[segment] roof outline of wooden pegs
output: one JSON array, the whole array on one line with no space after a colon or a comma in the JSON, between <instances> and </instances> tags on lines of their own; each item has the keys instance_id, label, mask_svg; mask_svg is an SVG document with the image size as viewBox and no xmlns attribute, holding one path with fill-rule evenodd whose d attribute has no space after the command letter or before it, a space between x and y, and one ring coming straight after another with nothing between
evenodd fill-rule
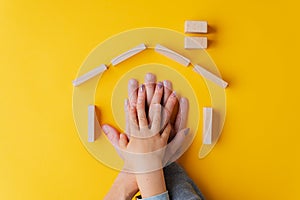
<instances>
[{"instance_id":1,"label":"roof outline of wooden pegs","mask_svg":"<svg viewBox=\"0 0 300 200\"><path fill-rule=\"evenodd\" d=\"M141 44L137 46L117 56L111 60L111 64L114 66L115 66L124 61L130 58L148 48L147 47L145 44Z\"/></svg>"},{"instance_id":2,"label":"roof outline of wooden pegs","mask_svg":"<svg viewBox=\"0 0 300 200\"><path fill-rule=\"evenodd\" d=\"M95 68L79 77L72 82L75 87L76 87L82 84L96 76L102 73L107 70L107 66L103 64L101 65L100 66Z\"/></svg>"},{"instance_id":3,"label":"roof outline of wooden pegs","mask_svg":"<svg viewBox=\"0 0 300 200\"><path fill-rule=\"evenodd\" d=\"M185 66L188 66L190 64L190 60L184 56L183 56L180 54L170 49L159 44L157 44L155 48L155 51L175 61Z\"/></svg>"},{"instance_id":4,"label":"roof outline of wooden pegs","mask_svg":"<svg viewBox=\"0 0 300 200\"><path fill-rule=\"evenodd\" d=\"M219 77L214 74L210 72L204 68L196 64L193 69L194 71L202 76L207 79L213 82L223 88L226 88L228 85L228 83Z\"/></svg>"}]
</instances>

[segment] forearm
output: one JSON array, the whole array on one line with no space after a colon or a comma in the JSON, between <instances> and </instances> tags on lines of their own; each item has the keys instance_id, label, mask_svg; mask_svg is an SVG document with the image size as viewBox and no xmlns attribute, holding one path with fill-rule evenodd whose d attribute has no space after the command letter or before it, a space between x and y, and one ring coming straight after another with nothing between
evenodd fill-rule
<instances>
[{"instance_id":1,"label":"forearm","mask_svg":"<svg viewBox=\"0 0 300 200\"><path fill-rule=\"evenodd\" d=\"M166 188L164 176L163 171L162 169L156 171L147 173L139 174L136 175L137 184L140 190L140 192L143 198L145 198L160 194L166 192Z\"/></svg>"},{"instance_id":2,"label":"forearm","mask_svg":"<svg viewBox=\"0 0 300 200\"><path fill-rule=\"evenodd\" d=\"M115 180L110 190L104 198L104 200L113 200L117 199L124 200L131 200L133 197L138 191L138 187L136 181L135 175L133 174L128 173L124 172L120 172L116 179Z\"/></svg>"}]
</instances>

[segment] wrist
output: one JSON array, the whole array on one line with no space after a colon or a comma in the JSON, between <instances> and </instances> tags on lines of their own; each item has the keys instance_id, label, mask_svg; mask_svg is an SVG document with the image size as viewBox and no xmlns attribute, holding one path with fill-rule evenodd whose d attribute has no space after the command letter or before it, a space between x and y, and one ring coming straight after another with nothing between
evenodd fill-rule
<instances>
[{"instance_id":1,"label":"wrist","mask_svg":"<svg viewBox=\"0 0 300 200\"><path fill-rule=\"evenodd\" d=\"M124 172L120 172L116 179L115 180L110 190L104 199L107 200L121 199L124 200L131 200L136 193L138 192L138 188L135 175L133 174L128 173Z\"/></svg>"},{"instance_id":2,"label":"wrist","mask_svg":"<svg viewBox=\"0 0 300 200\"><path fill-rule=\"evenodd\" d=\"M166 187L164 178L163 169L160 169L152 172L140 174L136 174L136 178L138 187L143 198L145 198L160 194L164 192L166 192Z\"/></svg>"},{"instance_id":3,"label":"wrist","mask_svg":"<svg viewBox=\"0 0 300 200\"><path fill-rule=\"evenodd\" d=\"M137 184L135 175L130 173L124 172L120 172L119 177L119 181L118 185L120 189L119 190L123 197L125 197L126 200L129 199L131 200L134 195L138 192L138 186Z\"/></svg>"}]
</instances>

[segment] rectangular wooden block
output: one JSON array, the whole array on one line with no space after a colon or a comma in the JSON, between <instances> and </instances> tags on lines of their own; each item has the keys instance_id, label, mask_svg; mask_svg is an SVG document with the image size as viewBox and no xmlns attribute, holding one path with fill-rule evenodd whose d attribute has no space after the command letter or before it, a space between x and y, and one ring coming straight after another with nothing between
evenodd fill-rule
<instances>
[{"instance_id":1,"label":"rectangular wooden block","mask_svg":"<svg viewBox=\"0 0 300 200\"><path fill-rule=\"evenodd\" d=\"M141 44L133 48L128 51L127 51L116 57L111 60L112 65L114 66L122 62L139 53L147 48L145 45L146 44Z\"/></svg>"},{"instance_id":2,"label":"rectangular wooden block","mask_svg":"<svg viewBox=\"0 0 300 200\"><path fill-rule=\"evenodd\" d=\"M207 37L185 37L185 46L184 44L185 49L205 49L207 48L207 44L208 42Z\"/></svg>"},{"instance_id":3,"label":"rectangular wooden block","mask_svg":"<svg viewBox=\"0 0 300 200\"><path fill-rule=\"evenodd\" d=\"M96 123L95 116L96 118L95 113L96 115L95 110L95 105L89 105L88 108L88 142L94 142L95 140L95 136L96 126L95 121Z\"/></svg>"},{"instance_id":4,"label":"rectangular wooden block","mask_svg":"<svg viewBox=\"0 0 300 200\"><path fill-rule=\"evenodd\" d=\"M194 69L193 70L204 77L205 78L213 82L223 88L226 88L228 85L229 84L217 76L213 74L207 70L202 67L201 67L198 65L194 65Z\"/></svg>"},{"instance_id":5,"label":"rectangular wooden block","mask_svg":"<svg viewBox=\"0 0 300 200\"><path fill-rule=\"evenodd\" d=\"M185 21L185 33L207 33L208 25L207 26L207 21L196 21L189 20Z\"/></svg>"},{"instance_id":6,"label":"rectangular wooden block","mask_svg":"<svg viewBox=\"0 0 300 200\"><path fill-rule=\"evenodd\" d=\"M203 110L203 144L212 144L212 122L213 112L213 108L209 107L204 107Z\"/></svg>"},{"instance_id":7,"label":"rectangular wooden block","mask_svg":"<svg viewBox=\"0 0 300 200\"><path fill-rule=\"evenodd\" d=\"M108 69L107 68L106 65L102 64L102 65L90 71L85 74L74 80L73 79L73 84L74 86L78 86L83 83L94 77Z\"/></svg>"},{"instance_id":8,"label":"rectangular wooden block","mask_svg":"<svg viewBox=\"0 0 300 200\"><path fill-rule=\"evenodd\" d=\"M191 61L187 58L181 55L176 52L169 49L161 45L157 44L155 48L155 51L175 61L185 66L188 66L190 62Z\"/></svg>"}]
</instances>

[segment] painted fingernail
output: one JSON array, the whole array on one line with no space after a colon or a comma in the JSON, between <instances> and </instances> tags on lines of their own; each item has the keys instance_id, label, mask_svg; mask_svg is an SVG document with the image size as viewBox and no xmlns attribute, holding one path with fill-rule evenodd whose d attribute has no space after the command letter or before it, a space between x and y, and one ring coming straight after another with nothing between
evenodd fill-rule
<instances>
[{"instance_id":1,"label":"painted fingernail","mask_svg":"<svg viewBox=\"0 0 300 200\"><path fill-rule=\"evenodd\" d=\"M159 89L161 89L163 86L162 82L158 82L158 84L157 84Z\"/></svg>"},{"instance_id":2,"label":"painted fingernail","mask_svg":"<svg viewBox=\"0 0 300 200\"><path fill-rule=\"evenodd\" d=\"M165 80L164 79L163 84L166 88L168 85L168 84L167 80Z\"/></svg>"},{"instance_id":3,"label":"painted fingernail","mask_svg":"<svg viewBox=\"0 0 300 200\"><path fill-rule=\"evenodd\" d=\"M145 85L143 83L140 87L140 92L143 92L145 89Z\"/></svg>"},{"instance_id":4,"label":"painted fingernail","mask_svg":"<svg viewBox=\"0 0 300 200\"><path fill-rule=\"evenodd\" d=\"M104 126L103 124L102 129L106 135L107 133L108 135L108 128L105 124Z\"/></svg>"},{"instance_id":5,"label":"painted fingernail","mask_svg":"<svg viewBox=\"0 0 300 200\"><path fill-rule=\"evenodd\" d=\"M184 132L185 136L188 135L188 134L190 130L190 128L187 128Z\"/></svg>"}]
</instances>

